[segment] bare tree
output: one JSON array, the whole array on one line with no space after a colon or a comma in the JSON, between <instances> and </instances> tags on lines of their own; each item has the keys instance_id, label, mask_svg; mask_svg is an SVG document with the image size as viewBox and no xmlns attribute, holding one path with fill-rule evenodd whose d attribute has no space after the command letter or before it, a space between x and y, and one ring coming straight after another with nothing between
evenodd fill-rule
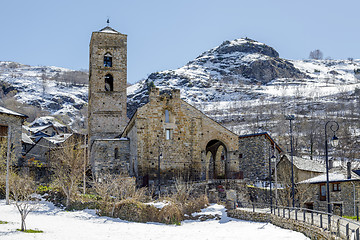
<instances>
[{"instance_id":1,"label":"bare tree","mask_svg":"<svg viewBox=\"0 0 360 240\"><path fill-rule=\"evenodd\" d=\"M26 231L26 225L25 221L28 214L36 208L35 201L33 194L35 193L36 189L36 185L32 178L26 175L19 175L15 173L11 173L11 195L18 210L20 214L21 218L21 231Z\"/></svg>"},{"instance_id":2,"label":"bare tree","mask_svg":"<svg viewBox=\"0 0 360 240\"><path fill-rule=\"evenodd\" d=\"M318 49L311 51L309 55L309 58L312 59L319 60L323 59L323 53Z\"/></svg>"},{"instance_id":3,"label":"bare tree","mask_svg":"<svg viewBox=\"0 0 360 240\"><path fill-rule=\"evenodd\" d=\"M59 149L55 150L55 157L51 161L51 166L54 172L54 176L53 185L60 188L66 197L66 207L70 207L69 206L77 190L82 178L83 174L84 164L84 160L83 153L84 149L81 149L81 140L77 141L72 135Z\"/></svg>"}]
</instances>

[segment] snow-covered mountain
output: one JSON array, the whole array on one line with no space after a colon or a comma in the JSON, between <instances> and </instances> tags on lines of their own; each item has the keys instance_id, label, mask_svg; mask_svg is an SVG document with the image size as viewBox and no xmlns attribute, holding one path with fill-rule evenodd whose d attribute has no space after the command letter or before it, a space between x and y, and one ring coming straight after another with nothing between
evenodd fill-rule
<instances>
[{"instance_id":1,"label":"snow-covered mountain","mask_svg":"<svg viewBox=\"0 0 360 240\"><path fill-rule=\"evenodd\" d=\"M360 81L355 77L354 70L360 69L360 60L287 60L280 58L276 50L262 43L246 38L223 42L220 46L205 52L179 69L163 71L150 74L148 78L133 85L128 88L129 109L131 114L138 106L147 103L147 92L148 88L155 85L161 89L174 88L180 88L182 97L187 101L213 116L210 110L215 107L225 108L240 105L254 104L261 99L263 101L278 101L287 97L308 98L323 98L330 97L336 94L345 92L350 93L360 86Z\"/></svg>"},{"instance_id":2,"label":"snow-covered mountain","mask_svg":"<svg viewBox=\"0 0 360 240\"><path fill-rule=\"evenodd\" d=\"M34 67L13 62L0 62L0 97L4 99L13 96L20 102L40 108L52 115L62 115L68 117L66 123L71 125L75 121L85 121L84 116L79 112L87 105L88 93L88 85L80 78L85 78L87 84L87 73L56 67L38 66Z\"/></svg>"}]
</instances>

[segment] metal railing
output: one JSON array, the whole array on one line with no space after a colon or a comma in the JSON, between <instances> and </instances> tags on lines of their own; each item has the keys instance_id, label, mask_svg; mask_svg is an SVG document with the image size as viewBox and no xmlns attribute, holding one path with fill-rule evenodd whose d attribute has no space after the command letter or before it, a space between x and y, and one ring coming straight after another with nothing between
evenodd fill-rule
<instances>
[{"instance_id":1,"label":"metal railing","mask_svg":"<svg viewBox=\"0 0 360 240\"><path fill-rule=\"evenodd\" d=\"M272 214L282 218L291 219L301 222L306 223L324 230L329 232L333 235L338 237L342 239L353 239L360 240L360 223L353 220L348 219L332 214L320 211L309 209L303 208L289 207L279 206L270 208L270 205L266 204L238 204L242 206L237 209L255 212Z\"/></svg>"}]
</instances>

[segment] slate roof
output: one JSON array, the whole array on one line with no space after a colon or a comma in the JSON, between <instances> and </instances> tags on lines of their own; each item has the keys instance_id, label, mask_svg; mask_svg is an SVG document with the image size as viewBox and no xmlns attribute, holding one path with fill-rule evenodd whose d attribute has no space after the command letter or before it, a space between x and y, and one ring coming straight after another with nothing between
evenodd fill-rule
<instances>
[{"instance_id":1,"label":"slate roof","mask_svg":"<svg viewBox=\"0 0 360 240\"><path fill-rule=\"evenodd\" d=\"M108 26L105 27L98 32L102 32L109 33L114 33L119 34L119 32Z\"/></svg>"},{"instance_id":2,"label":"slate roof","mask_svg":"<svg viewBox=\"0 0 360 240\"><path fill-rule=\"evenodd\" d=\"M18 116L23 118L27 118L27 116L25 115L11 110L0 106L0 113L11 115Z\"/></svg>"},{"instance_id":3,"label":"slate roof","mask_svg":"<svg viewBox=\"0 0 360 240\"><path fill-rule=\"evenodd\" d=\"M293 162L295 167L299 169L304 171L319 172L319 173L326 172L326 168L324 164L315 160L306 159L295 156L293 156ZM284 154L284 155L282 158L286 157L290 163L291 159L291 156L288 154Z\"/></svg>"},{"instance_id":4,"label":"slate roof","mask_svg":"<svg viewBox=\"0 0 360 240\"><path fill-rule=\"evenodd\" d=\"M351 173L351 177L349 180L347 177L347 171L345 168L341 167L337 167L329 170L329 182L337 182L356 181L360 181L360 176L354 172L352 170ZM311 183L309 184L321 183L325 183L326 181L326 173L325 173L318 176L299 182L300 184Z\"/></svg>"},{"instance_id":5,"label":"slate roof","mask_svg":"<svg viewBox=\"0 0 360 240\"><path fill-rule=\"evenodd\" d=\"M22 140L24 143L31 144L31 145L35 144L27 134L23 133L22 134Z\"/></svg>"}]
</instances>

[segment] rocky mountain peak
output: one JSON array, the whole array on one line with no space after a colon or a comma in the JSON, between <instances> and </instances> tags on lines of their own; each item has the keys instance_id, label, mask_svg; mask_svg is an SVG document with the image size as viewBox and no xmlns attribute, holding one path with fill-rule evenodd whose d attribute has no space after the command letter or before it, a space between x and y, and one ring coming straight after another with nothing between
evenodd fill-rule
<instances>
[{"instance_id":1,"label":"rocky mountain peak","mask_svg":"<svg viewBox=\"0 0 360 240\"><path fill-rule=\"evenodd\" d=\"M275 58L279 58L279 54L274 48L270 47L263 43L247 38L239 38L241 39L237 39L230 41L225 41L220 45L219 46L214 48L209 51L210 53L223 54L245 53L252 54L256 53L264 55Z\"/></svg>"}]
</instances>

